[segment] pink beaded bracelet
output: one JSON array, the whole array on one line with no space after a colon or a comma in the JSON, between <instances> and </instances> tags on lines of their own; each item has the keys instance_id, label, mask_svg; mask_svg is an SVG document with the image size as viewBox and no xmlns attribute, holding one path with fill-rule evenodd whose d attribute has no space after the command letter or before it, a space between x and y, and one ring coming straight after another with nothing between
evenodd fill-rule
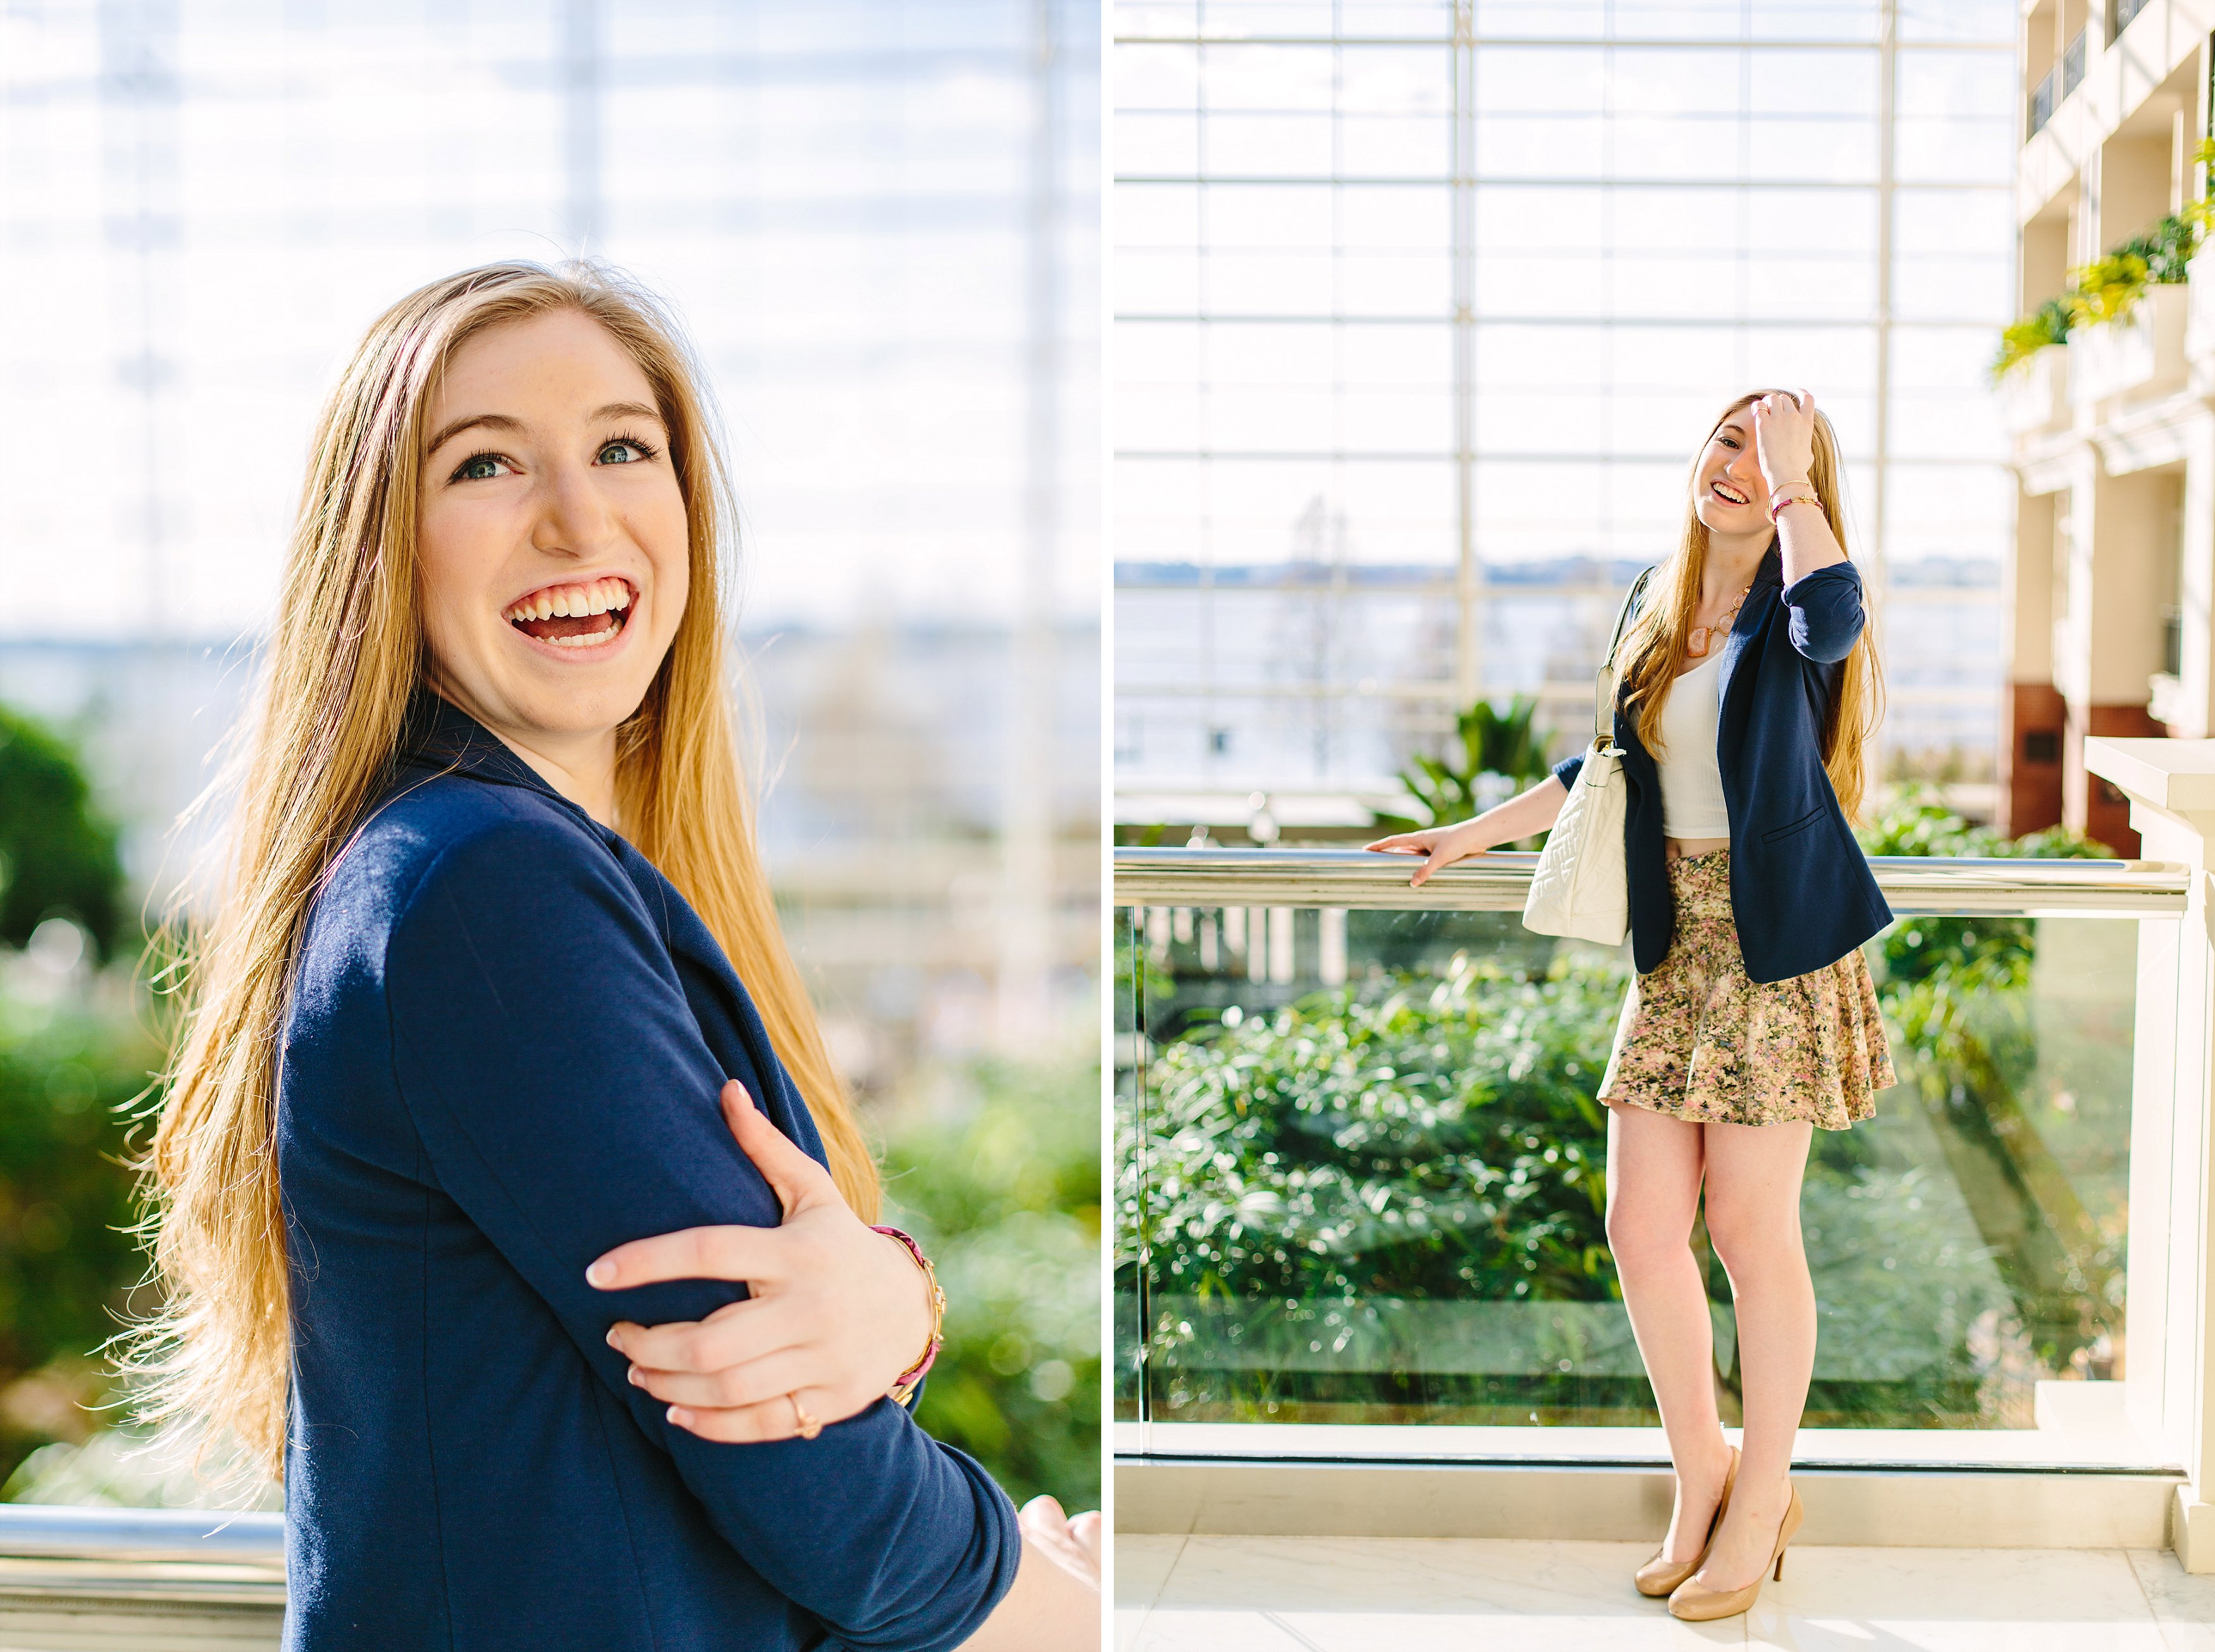
<instances>
[{"instance_id":1,"label":"pink beaded bracelet","mask_svg":"<svg viewBox=\"0 0 2215 1652\"><path fill-rule=\"evenodd\" d=\"M905 1407L911 1403L918 1385L932 1366L943 1342L942 1328L948 1301L936 1279L935 1267L912 1237L898 1228L874 1224L872 1230L892 1238L905 1248L924 1276L932 1306L932 1326L928 1343L919 1360L898 1378L889 1393L895 1403Z\"/></svg>"}]
</instances>

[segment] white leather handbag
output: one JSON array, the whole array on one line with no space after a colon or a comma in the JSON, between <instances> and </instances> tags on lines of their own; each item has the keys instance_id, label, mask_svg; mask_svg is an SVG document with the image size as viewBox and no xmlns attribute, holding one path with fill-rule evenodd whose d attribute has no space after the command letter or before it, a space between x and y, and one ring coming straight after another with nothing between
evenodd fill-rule
<instances>
[{"instance_id":1,"label":"white leather handbag","mask_svg":"<svg viewBox=\"0 0 2215 1652\"><path fill-rule=\"evenodd\" d=\"M1635 582L1619 610L1606 657L1596 677L1594 734L1574 784L1548 839L1533 875L1522 921L1532 932L1582 939L1611 947L1623 943L1629 923L1625 847L1626 799L1620 750L1612 740L1612 715L1617 680L1616 658L1626 622L1654 570L1649 567Z\"/></svg>"}]
</instances>

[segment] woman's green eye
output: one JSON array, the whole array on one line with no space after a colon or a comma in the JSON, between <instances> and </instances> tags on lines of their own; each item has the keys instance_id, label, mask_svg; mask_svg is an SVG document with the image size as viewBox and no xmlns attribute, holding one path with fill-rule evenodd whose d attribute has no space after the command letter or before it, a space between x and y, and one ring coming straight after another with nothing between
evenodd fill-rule
<instances>
[{"instance_id":1,"label":"woman's green eye","mask_svg":"<svg viewBox=\"0 0 2215 1652\"><path fill-rule=\"evenodd\" d=\"M623 440L609 444L600 451L599 462L605 464L624 464L638 462L644 456L634 444Z\"/></svg>"},{"instance_id":2,"label":"woman's green eye","mask_svg":"<svg viewBox=\"0 0 2215 1652\"><path fill-rule=\"evenodd\" d=\"M458 474L459 479L476 480L491 479L497 475L499 461L490 455L482 455L471 458L464 463Z\"/></svg>"}]
</instances>

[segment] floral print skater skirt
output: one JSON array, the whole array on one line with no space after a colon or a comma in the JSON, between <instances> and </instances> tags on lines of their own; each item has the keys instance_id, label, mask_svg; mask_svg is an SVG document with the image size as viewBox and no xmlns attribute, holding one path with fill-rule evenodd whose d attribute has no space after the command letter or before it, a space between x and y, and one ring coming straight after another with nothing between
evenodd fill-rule
<instances>
[{"instance_id":1,"label":"floral print skater skirt","mask_svg":"<svg viewBox=\"0 0 2215 1652\"><path fill-rule=\"evenodd\" d=\"M1667 870L1676 912L1670 952L1652 973L1634 978L1618 1025L1615 1047L1598 1093L1601 1102L1628 1104L1689 1121L1757 1125L1801 1121L1835 1131L1874 1115L1874 1093L1896 1083L1872 977L1860 949L1822 969L1769 985L1752 982L1742 962L1732 908L1727 849L1670 862Z\"/></svg>"}]
</instances>

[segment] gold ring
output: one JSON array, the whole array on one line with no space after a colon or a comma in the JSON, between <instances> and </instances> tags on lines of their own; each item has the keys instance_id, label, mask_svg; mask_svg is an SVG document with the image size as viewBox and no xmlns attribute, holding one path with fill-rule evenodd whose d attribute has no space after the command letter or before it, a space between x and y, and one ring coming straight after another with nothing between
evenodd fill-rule
<instances>
[{"instance_id":1,"label":"gold ring","mask_svg":"<svg viewBox=\"0 0 2215 1652\"><path fill-rule=\"evenodd\" d=\"M823 1425L800 1403L795 1392L787 1394L795 1413L796 1431L799 1438L805 1440L813 1440L820 1434Z\"/></svg>"}]
</instances>

